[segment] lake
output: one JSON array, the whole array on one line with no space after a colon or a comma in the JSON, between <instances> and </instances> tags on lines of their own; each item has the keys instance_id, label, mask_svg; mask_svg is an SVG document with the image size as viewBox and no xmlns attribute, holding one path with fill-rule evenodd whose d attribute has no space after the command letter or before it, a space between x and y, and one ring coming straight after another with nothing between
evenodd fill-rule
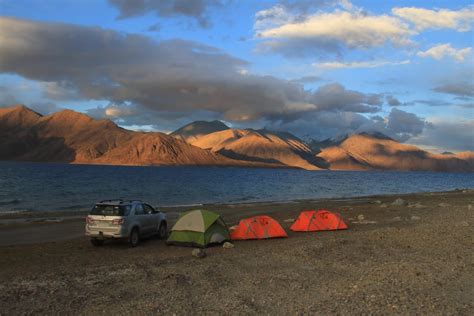
<instances>
[{"instance_id":1,"label":"lake","mask_svg":"<svg viewBox=\"0 0 474 316\"><path fill-rule=\"evenodd\" d=\"M116 198L145 200L155 206L183 206L213 203L235 203L326 198L339 198L383 194L389 194L452 190L458 188L474 188L474 173L409 172L383 171L360 172L356 171L310 171L295 169L228 168L218 167L139 167L115 166L78 165L38 163L0 162L0 212L5 213L28 211L73 211L90 209L96 201Z\"/></svg>"}]
</instances>

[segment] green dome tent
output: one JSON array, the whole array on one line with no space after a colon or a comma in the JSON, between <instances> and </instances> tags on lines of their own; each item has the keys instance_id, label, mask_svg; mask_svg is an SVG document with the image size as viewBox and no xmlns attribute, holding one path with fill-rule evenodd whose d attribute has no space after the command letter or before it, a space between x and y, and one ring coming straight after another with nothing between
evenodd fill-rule
<instances>
[{"instance_id":1,"label":"green dome tent","mask_svg":"<svg viewBox=\"0 0 474 316\"><path fill-rule=\"evenodd\" d=\"M171 230L171 233L166 244L189 246L207 247L210 244L221 243L230 239L228 228L222 219L218 214L205 210L196 210L183 213Z\"/></svg>"}]
</instances>

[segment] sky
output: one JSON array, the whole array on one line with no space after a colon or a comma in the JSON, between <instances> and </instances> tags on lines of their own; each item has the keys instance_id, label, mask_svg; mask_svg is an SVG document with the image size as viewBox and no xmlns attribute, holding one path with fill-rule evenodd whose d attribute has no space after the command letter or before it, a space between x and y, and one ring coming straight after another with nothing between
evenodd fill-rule
<instances>
[{"instance_id":1,"label":"sky","mask_svg":"<svg viewBox=\"0 0 474 316\"><path fill-rule=\"evenodd\" d=\"M0 0L0 107L21 103L45 115L64 109L80 111L98 119L110 119L128 129L169 132L195 120L221 120L235 128L263 128L289 131L304 139L321 139L366 131L378 131L398 140L436 152L474 150L474 5L469 1L288 0L32 0Z\"/></svg>"}]
</instances>

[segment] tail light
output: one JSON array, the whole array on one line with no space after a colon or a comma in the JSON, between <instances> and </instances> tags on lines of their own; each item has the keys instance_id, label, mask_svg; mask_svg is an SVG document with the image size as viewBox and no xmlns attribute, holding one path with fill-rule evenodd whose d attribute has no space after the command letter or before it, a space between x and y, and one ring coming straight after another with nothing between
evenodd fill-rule
<instances>
[{"instance_id":1,"label":"tail light","mask_svg":"<svg viewBox=\"0 0 474 316\"><path fill-rule=\"evenodd\" d=\"M90 216L86 217L86 223L91 225L94 224L94 220L90 217L88 217Z\"/></svg>"},{"instance_id":2,"label":"tail light","mask_svg":"<svg viewBox=\"0 0 474 316\"><path fill-rule=\"evenodd\" d=\"M122 218L118 219L114 219L112 222L113 225L120 225L124 223L124 219Z\"/></svg>"}]
</instances>

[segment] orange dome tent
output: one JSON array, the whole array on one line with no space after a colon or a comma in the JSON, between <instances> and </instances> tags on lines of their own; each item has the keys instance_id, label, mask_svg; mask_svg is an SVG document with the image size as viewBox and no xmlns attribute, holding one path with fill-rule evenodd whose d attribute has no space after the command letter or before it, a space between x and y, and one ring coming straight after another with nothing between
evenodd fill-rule
<instances>
[{"instance_id":1,"label":"orange dome tent","mask_svg":"<svg viewBox=\"0 0 474 316\"><path fill-rule=\"evenodd\" d=\"M241 220L239 224L231 233L231 239L234 240L259 239L275 238L282 237L287 237L287 233L276 220L268 216L257 216Z\"/></svg>"},{"instance_id":2,"label":"orange dome tent","mask_svg":"<svg viewBox=\"0 0 474 316\"><path fill-rule=\"evenodd\" d=\"M344 222L341 217L327 210L320 210L316 211L312 210L301 212L299 216L290 228L293 231L313 231L336 230L347 229L347 226Z\"/></svg>"}]
</instances>

